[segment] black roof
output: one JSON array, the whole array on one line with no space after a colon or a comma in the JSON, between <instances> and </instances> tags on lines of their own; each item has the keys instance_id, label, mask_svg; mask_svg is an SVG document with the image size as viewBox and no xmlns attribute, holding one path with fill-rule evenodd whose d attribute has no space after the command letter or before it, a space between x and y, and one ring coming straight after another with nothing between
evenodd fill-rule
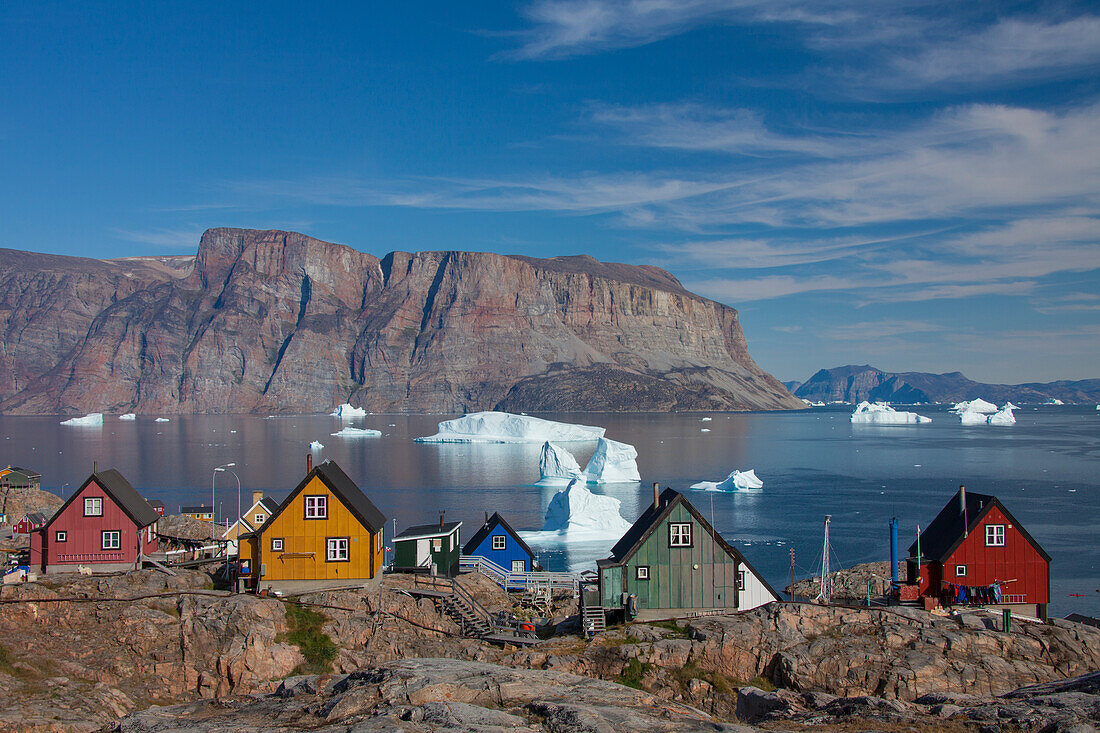
<instances>
[{"instance_id":1,"label":"black roof","mask_svg":"<svg viewBox=\"0 0 1100 733\"><path fill-rule=\"evenodd\" d=\"M944 507L935 518L920 534L920 552L922 559L938 562L945 562L968 534L976 529L990 509L994 506L998 507L1012 525L1021 532L1024 536L1048 562L1052 559L1026 531L995 496L965 490L965 512L961 511L960 489ZM914 542L909 549L910 557L917 557L918 542Z\"/></svg>"},{"instance_id":2,"label":"black roof","mask_svg":"<svg viewBox=\"0 0 1100 733\"><path fill-rule=\"evenodd\" d=\"M342 502L361 524L373 533L381 530L385 522L385 517L360 489L334 461L327 460L312 469L267 520L263 526L249 535L258 535L273 525L274 521L315 476L320 479L335 496Z\"/></svg>"},{"instance_id":3,"label":"black roof","mask_svg":"<svg viewBox=\"0 0 1100 733\"><path fill-rule=\"evenodd\" d=\"M207 507L204 505L188 505L179 507L182 514L198 514L213 513L213 507Z\"/></svg>"},{"instance_id":4,"label":"black roof","mask_svg":"<svg viewBox=\"0 0 1100 733\"><path fill-rule=\"evenodd\" d=\"M479 547L495 526L501 526L530 557L535 557L535 553L498 512L494 512L483 525L471 538L465 545L463 549L464 554L469 555Z\"/></svg>"},{"instance_id":5,"label":"black roof","mask_svg":"<svg viewBox=\"0 0 1100 733\"><path fill-rule=\"evenodd\" d=\"M140 529L157 522L161 517L156 511L115 468L92 473L83 483L53 515L43 529L48 529L49 525L62 513L93 480L110 496Z\"/></svg>"},{"instance_id":6,"label":"black roof","mask_svg":"<svg viewBox=\"0 0 1100 733\"><path fill-rule=\"evenodd\" d=\"M26 519L33 524L40 524L44 523L48 519L47 515L41 512L33 512L26 514Z\"/></svg>"},{"instance_id":7,"label":"black roof","mask_svg":"<svg viewBox=\"0 0 1100 733\"><path fill-rule=\"evenodd\" d=\"M7 470L13 473L18 473L30 479L40 479L41 475L33 470L15 466L8 465L5 470Z\"/></svg>"},{"instance_id":8,"label":"black roof","mask_svg":"<svg viewBox=\"0 0 1100 733\"><path fill-rule=\"evenodd\" d=\"M151 507L158 508L166 508L163 502L159 500L153 499L155 500L147 500Z\"/></svg>"},{"instance_id":9,"label":"black roof","mask_svg":"<svg viewBox=\"0 0 1100 733\"><path fill-rule=\"evenodd\" d=\"M270 515L276 512L280 506L278 502L269 497L262 497L258 502L268 513Z\"/></svg>"},{"instance_id":10,"label":"black roof","mask_svg":"<svg viewBox=\"0 0 1100 733\"><path fill-rule=\"evenodd\" d=\"M395 536L395 540L406 538L435 536L439 535L443 536L448 535L455 529L461 525L461 522L444 523L441 528L440 523L435 523L410 526Z\"/></svg>"}]
</instances>

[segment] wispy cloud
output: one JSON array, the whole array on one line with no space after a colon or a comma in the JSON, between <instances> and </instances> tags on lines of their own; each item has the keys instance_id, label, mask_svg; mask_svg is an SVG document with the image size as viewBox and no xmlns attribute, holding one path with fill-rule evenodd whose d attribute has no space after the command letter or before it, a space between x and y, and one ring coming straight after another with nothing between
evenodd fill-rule
<instances>
[{"instance_id":1,"label":"wispy cloud","mask_svg":"<svg viewBox=\"0 0 1100 733\"><path fill-rule=\"evenodd\" d=\"M194 250L205 228L191 228L171 229L159 228L147 230L127 230L117 229L111 230L113 234L123 240L168 249Z\"/></svg>"}]
</instances>

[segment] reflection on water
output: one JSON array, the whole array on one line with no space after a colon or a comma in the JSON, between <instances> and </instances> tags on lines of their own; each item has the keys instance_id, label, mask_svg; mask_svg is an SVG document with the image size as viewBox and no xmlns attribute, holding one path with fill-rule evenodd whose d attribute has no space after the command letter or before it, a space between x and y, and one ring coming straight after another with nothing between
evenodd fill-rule
<instances>
[{"instance_id":1,"label":"reflection on water","mask_svg":"<svg viewBox=\"0 0 1100 733\"><path fill-rule=\"evenodd\" d=\"M651 482L683 490L693 483L725 476L732 470L753 468L766 485L762 492L688 492L688 497L731 542L744 546L751 561L778 587L784 585L792 547L800 576L809 573L820 560L822 515L832 514L831 539L840 562L848 564L888 558L887 519L900 518L904 554L918 523L927 524L962 482L975 491L997 494L1053 556L1052 613L1100 614L1100 552L1093 541L1100 505L1100 414L1090 406L1026 408L1017 412L1018 424L1012 427L964 426L943 408L919 408L933 423L913 426L851 426L847 410L824 408L795 413L714 413L712 422L700 423L700 415L538 415L546 418L606 426L608 437L637 446L643 483L591 487L622 502L622 515L632 522L652 499ZM470 537L487 512L500 511L516 529L540 530L545 509L556 488L536 486L540 446L508 444L414 444L411 438L434 433L440 417L377 415L346 421L318 415L271 418L244 416L181 416L162 424L145 415L130 423L107 415L101 428L62 428L57 417L0 417L0 464L23 465L41 471L46 488L73 490L97 464L117 468L147 497L161 499L172 512L185 503L210 502L212 467L234 461L246 497L255 488L281 499L302 479L309 442L319 440L326 446L319 457L335 459L399 527L438 520L438 510L464 523L463 536ZM574 566L606 553L606 548L548 549L542 556L551 568ZM218 474L216 493L221 517L237 506L233 477ZM382 430L382 438L342 439L330 436L344 424ZM571 443L568 447L583 467L596 445Z\"/></svg>"}]
</instances>

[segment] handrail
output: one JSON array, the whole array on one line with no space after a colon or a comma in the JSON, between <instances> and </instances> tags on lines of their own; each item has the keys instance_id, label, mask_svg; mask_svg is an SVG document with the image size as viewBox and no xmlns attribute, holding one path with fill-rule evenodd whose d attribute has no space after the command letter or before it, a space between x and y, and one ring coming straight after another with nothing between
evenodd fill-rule
<instances>
[{"instance_id":1,"label":"handrail","mask_svg":"<svg viewBox=\"0 0 1100 733\"><path fill-rule=\"evenodd\" d=\"M492 615L455 579L437 576L423 576L418 574L414 576L414 587L429 586L434 590L448 590L471 607L475 615L492 630L495 626Z\"/></svg>"},{"instance_id":2,"label":"handrail","mask_svg":"<svg viewBox=\"0 0 1100 733\"><path fill-rule=\"evenodd\" d=\"M489 577L506 589L518 587L526 588L532 585L548 585L552 588L568 588L577 591L581 580L579 575L572 573L538 571L534 572L512 572L505 569L491 560L482 556L470 556L462 555L460 559L460 568L466 570L472 570L480 572Z\"/></svg>"}]
</instances>

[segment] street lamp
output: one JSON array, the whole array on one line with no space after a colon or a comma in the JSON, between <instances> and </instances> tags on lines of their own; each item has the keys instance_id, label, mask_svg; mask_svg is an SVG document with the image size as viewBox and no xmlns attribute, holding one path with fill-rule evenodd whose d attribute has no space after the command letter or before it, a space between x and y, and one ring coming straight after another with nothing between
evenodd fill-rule
<instances>
[{"instance_id":1,"label":"street lamp","mask_svg":"<svg viewBox=\"0 0 1100 733\"><path fill-rule=\"evenodd\" d=\"M214 513L216 508L215 487L216 474L220 472L225 472L230 468L236 466L235 462L231 462L217 467L213 469L212 478L212 502L211 507L212 541L212 545L216 545L216 526Z\"/></svg>"}]
</instances>

